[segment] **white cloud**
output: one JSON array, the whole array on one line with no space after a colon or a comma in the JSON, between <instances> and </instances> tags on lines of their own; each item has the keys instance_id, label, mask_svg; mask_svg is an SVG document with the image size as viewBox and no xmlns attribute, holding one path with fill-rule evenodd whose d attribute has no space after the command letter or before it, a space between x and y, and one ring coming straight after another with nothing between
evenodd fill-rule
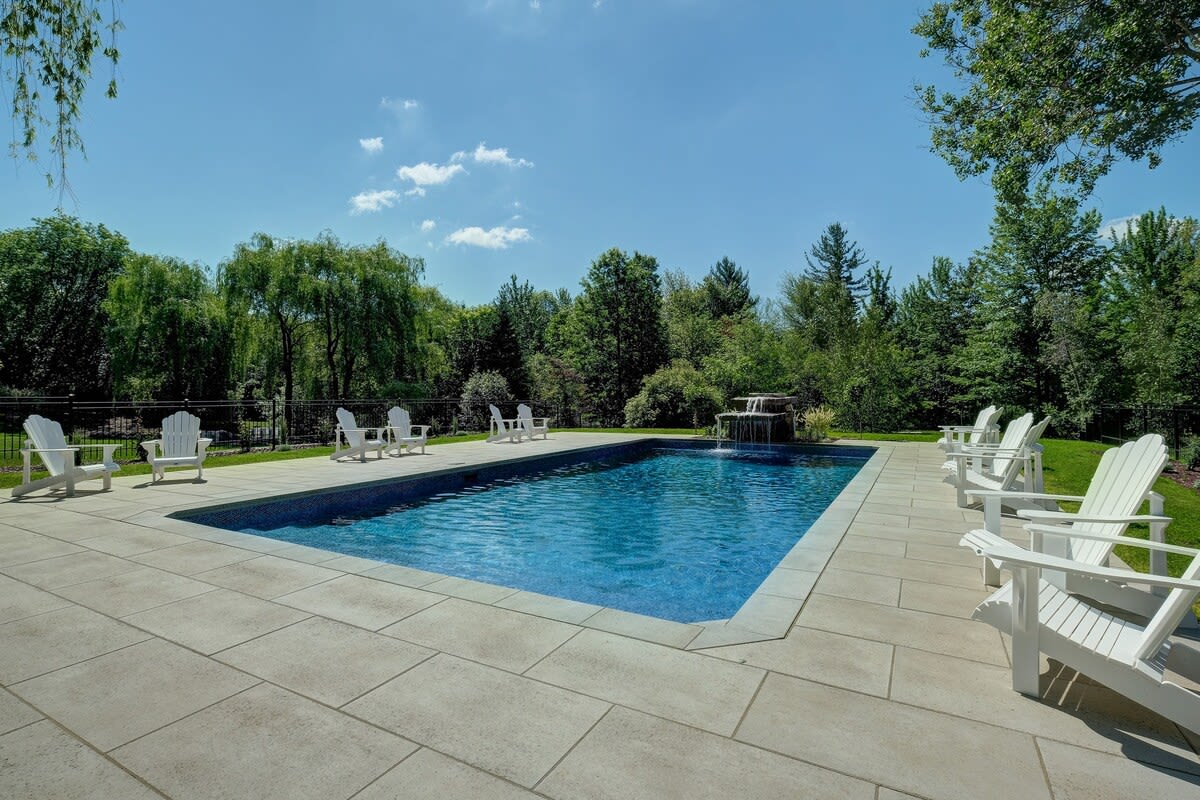
<instances>
[{"instance_id":1,"label":"white cloud","mask_svg":"<svg viewBox=\"0 0 1200 800\"><path fill-rule=\"evenodd\" d=\"M507 148L500 148L488 149L485 142L481 142L473 152L469 154L465 151L457 151L451 157L451 161L456 162L471 158L477 163L488 164L499 164L512 167L534 167L533 163L523 158L515 159L509 156Z\"/></svg>"},{"instance_id":2,"label":"white cloud","mask_svg":"<svg viewBox=\"0 0 1200 800\"><path fill-rule=\"evenodd\" d=\"M1126 234L1128 227L1132 223L1132 229L1136 231L1137 227L1137 222L1141 215L1136 214L1128 216L1105 221L1101 225L1097 235L1100 238L1115 241Z\"/></svg>"},{"instance_id":3,"label":"white cloud","mask_svg":"<svg viewBox=\"0 0 1200 800\"><path fill-rule=\"evenodd\" d=\"M382 97L380 103L380 107L398 114L418 108L420 104L416 100L404 98L394 98Z\"/></svg>"},{"instance_id":4,"label":"white cloud","mask_svg":"<svg viewBox=\"0 0 1200 800\"><path fill-rule=\"evenodd\" d=\"M418 186L404 192L405 196L409 196L424 197L426 194L426 190L419 186Z\"/></svg>"},{"instance_id":5,"label":"white cloud","mask_svg":"<svg viewBox=\"0 0 1200 800\"><path fill-rule=\"evenodd\" d=\"M431 219L426 219L420 224L420 228L421 232L428 232L432 230L436 227L436 222Z\"/></svg>"},{"instance_id":6,"label":"white cloud","mask_svg":"<svg viewBox=\"0 0 1200 800\"><path fill-rule=\"evenodd\" d=\"M371 138L358 139L362 149L368 153L377 153L383 150L383 137L375 137Z\"/></svg>"},{"instance_id":7,"label":"white cloud","mask_svg":"<svg viewBox=\"0 0 1200 800\"><path fill-rule=\"evenodd\" d=\"M351 209L350 213L354 215L370 212L377 212L383 209L392 207L400 197L399 193L393 190L364 191L350 198Z\"/></svg>"},{"instance_id":8,"label":"white cloud","mask_svg":"<svg viewBox=\"0 0 1200 800\"><path fill-rule=\"evenodd\" d=\"M535 11L539 11L541 9L541 5L540 0L530 0L529 5L530 8Z\"/></svg>"},{"instance_id":9,"label":"white cloud","mask_svg":"<svg viewBox=\"0 0 1200 800\"><path fill-rule=\"evenodd\" d=\"M399 179L412 181L418 188L430 185L438 185L446 183L455 175L466 170L461 164L440 165L424 162L415 165L399 167L396 174Z\"/></svg>"},{"instance_id":10,"label":"white cloud","mask_svg":"<svg viewBox=\"0 0 1200 800\"><path fill-rule=\"evenodd\" d=\"M526 228L493 227L487 231L477 226L472 226L455 231L446 237L445 241L454 244L463 244L491 249L506 249L513 243L528 241L532 238Z\"/></svg>"}]
</instances>

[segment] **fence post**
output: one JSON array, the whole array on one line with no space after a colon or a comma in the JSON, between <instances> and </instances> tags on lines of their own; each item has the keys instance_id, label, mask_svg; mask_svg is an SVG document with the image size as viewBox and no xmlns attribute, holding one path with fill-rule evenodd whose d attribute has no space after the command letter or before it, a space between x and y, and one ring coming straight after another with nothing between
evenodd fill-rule
<instances>
[{"instance_id":1,"label":"fence post","mask_svg":"<svg viewBox=\"0 0 1200 800\"><path fill-rule=\"evenodd\" d=\"M271 449L275 451L277 444L277 419L276 398L272 396L271 405L271 416L270 420L271 438Z\"/></svg>"},{"instance_id":2,"label":"fence post","mask_svg":"<svg viewBox=\"0 0 1200 800\"><path fill-rule=\"evenodd\" d=\"M186 396L183 400L183 409L190 412L190 401Z\"/></svg>"},{"instance_id":3,"label":"fence post","mask_svg":"<svg viewBox=\"0 0 1200 800\"><path fill-rule=\"evenodd\" d=\"M1180 460L1181 441L1180 418L1180 408L1176 405L1172 411L1173 445L1176 460Z\"/></svg>"},{"instance_id":4,"label":"fence post","mask_svg":"<svg viewBox=\"0 0 1200 800\"><path fill-rule=\"evenodd\" d=\"M74 436L74 393L69 393L67 397L66 424L69 438Z\"/></svg>"}]
</instances>

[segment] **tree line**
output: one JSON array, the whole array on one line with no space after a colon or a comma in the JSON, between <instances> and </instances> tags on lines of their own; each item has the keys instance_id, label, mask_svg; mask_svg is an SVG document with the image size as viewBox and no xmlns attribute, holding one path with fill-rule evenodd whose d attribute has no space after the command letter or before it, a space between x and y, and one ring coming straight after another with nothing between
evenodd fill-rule
<instances>
[{"instance_id":1,"label":"tree line","mask_svg":"<svg viewBox=\"0 0 1200 800\"><path fill-rule=\"evenodd\" d=\"M1159 210L1146 213L1109 239L1100 236L1098 213L1081 209L1079 200L1042 191L997 209L989 242L961 264L940 257L910 284L896 291L889 270L870 260L841 223L830 224L804 256L805 267L785 275L776 298L753 297L747 272L728 257L719 258L698 281L646 254L611 248L592 261L576 292L536 288L513 275L487 304L466 307L423 282L425 263L385 244L348 245L327 232L305 242L255 234L213 270L167 256L140 254L115 230L62 215L35 220L30 227L0 232L0 389L7 394L67 394L94 399L311 399L459 397L494 400L536 400L576 409L604 425L705 427L740 394L771 391L797 395L802 408L829 405L841 427L870 431L921 428L968 417L988 403L1050 415L1059 434L1079 434L1100 404L1200 405L1200 223Z\"/></svg>"}]
</instances>

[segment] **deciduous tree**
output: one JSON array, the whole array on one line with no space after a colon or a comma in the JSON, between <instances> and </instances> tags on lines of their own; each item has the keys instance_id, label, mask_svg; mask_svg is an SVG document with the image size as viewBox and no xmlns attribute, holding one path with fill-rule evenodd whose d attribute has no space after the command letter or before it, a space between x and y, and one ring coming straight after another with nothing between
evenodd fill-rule
<instances>
[{"instance_id":1,"label":"deciduous tree","mask_svg":"<svg viewBox=\"0 0 1200 800\"><path fill-rule=\"evenodd\" d=\"M103 306L108 318L107 340L112 357L113 388L116 396L135 399L223 398L228 387L232 335L226 310L204 269L172 258L138 254L126 257L123 271L110 282Z\"/></svg>"},{"instance_id":2,"label":"deciduous tree","mask_svg":"<svg viewBox=\"0 0 1200 800\"><path fill-rule=\"evenodd\" d=\"M913 30L927 42L922 54L941 53L964 88L959 92L940 91L934 86L916 86L921 106L930 117L933 149L963 177L991 172L993 183L1002 200L1013 202L1026 193L1038 176L1075 185L1086 195L1119 157L1159 164L1161 147L1189 131L1200 107L1200 5L1194 0L1040 0L1034 3L1011 0L950 0L933 4Z\"/></svg>"},{"instance_id":3,"label":"deciduous tree","mask_svg":"<svg viewBox=\"0 0 1200 800\"><path fill-rule=\"evenodd\" d=\"M662 293L657 261L652 257L636 252L631 256L614 247L595 260L581 282L582 290L576 311L585 347L578 355L581 371L595 399L597 411L609 424L621 424L625 404L639 389L642 379L664 363L666 355L666 337L661 315Z\"/></svg>"},{"instance_id":4,"label":"deciduous tree","mask_svg":"<svg viewBox=\"0 0 1200 800\"><path fill-rule=\"evenodd\" d=\"M0 384L44 393L63 394L72 391L87 397L105 397L109 390L108 353L105 343L106 315L102 306L111 279L119 274L130 251L126 238L102 225L85 224L72 217L59 215L34 221L33 227L0 232Z\"/></svg>"},{"instance_id":5,"label":"deciduous tree","mask_svg":"<svg viewBox=\"0 0 1200 800\"><path fill-rule=\"evenodd\" d=\"M82 102L91 74L93 57L97 49L114 69L106 89L106 96L114 99L117 94L115 71L119 58L115 35L123 26L116 12L117 3L98 0L0 0L0 56L4 57L3 80L8 83L16 135L9 148L14 158L22 153L31 160L37 160L39 131L49 129L49 147L56 168L60 190L66 189L66 161L71 150L84 151L82 138L77 128ZM46 172L47 184L54 185L54 174Z\"/></svg>"}]
</instances>

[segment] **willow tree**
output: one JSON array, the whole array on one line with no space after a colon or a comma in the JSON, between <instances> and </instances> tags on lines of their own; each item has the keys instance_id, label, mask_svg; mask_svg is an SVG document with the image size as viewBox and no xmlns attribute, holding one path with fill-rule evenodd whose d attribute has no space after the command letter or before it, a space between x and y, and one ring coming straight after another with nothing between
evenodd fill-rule
<instances>
[{"instance_id":1,"label":"willow tree","mask_svg":"<svg viewBox=\"0 0 1200 800\"><path fill-rule=\"evenodd\" d=\"M303 266L303 256L299 243L277 240L266 234L258 233L247 243L239 243L232 258L221 265L218 277L219 284L233 313L249 321L258 320L268 329L276 333L284 385L284 397L290 425L291 402L294 398L297 367L313 321L310 278Z\"/></svg>"},{"instance_id":2,"label":"willow tree","mask_svg":"<svg viewBox=\"0 0 1200 800\"><path fill-rule=\"evenodd\" d=\"M68 153L74 150L84 153L83 141L77 127L84 95L91 75L93 58L98 50L114 69L105 92L110 99L117 96L115 71L119 58L115 35L123 26L116 12L116 0L0 0L0 35L3 81L8 84L15 130L10 150L14 157L24 154L31 161L37 161L39 132L49 130L49 148L58 176L60 191L66 189L66 166ZM47 185L54 186L54 174L46 172Z\"/></svg>"}]
</instances>

